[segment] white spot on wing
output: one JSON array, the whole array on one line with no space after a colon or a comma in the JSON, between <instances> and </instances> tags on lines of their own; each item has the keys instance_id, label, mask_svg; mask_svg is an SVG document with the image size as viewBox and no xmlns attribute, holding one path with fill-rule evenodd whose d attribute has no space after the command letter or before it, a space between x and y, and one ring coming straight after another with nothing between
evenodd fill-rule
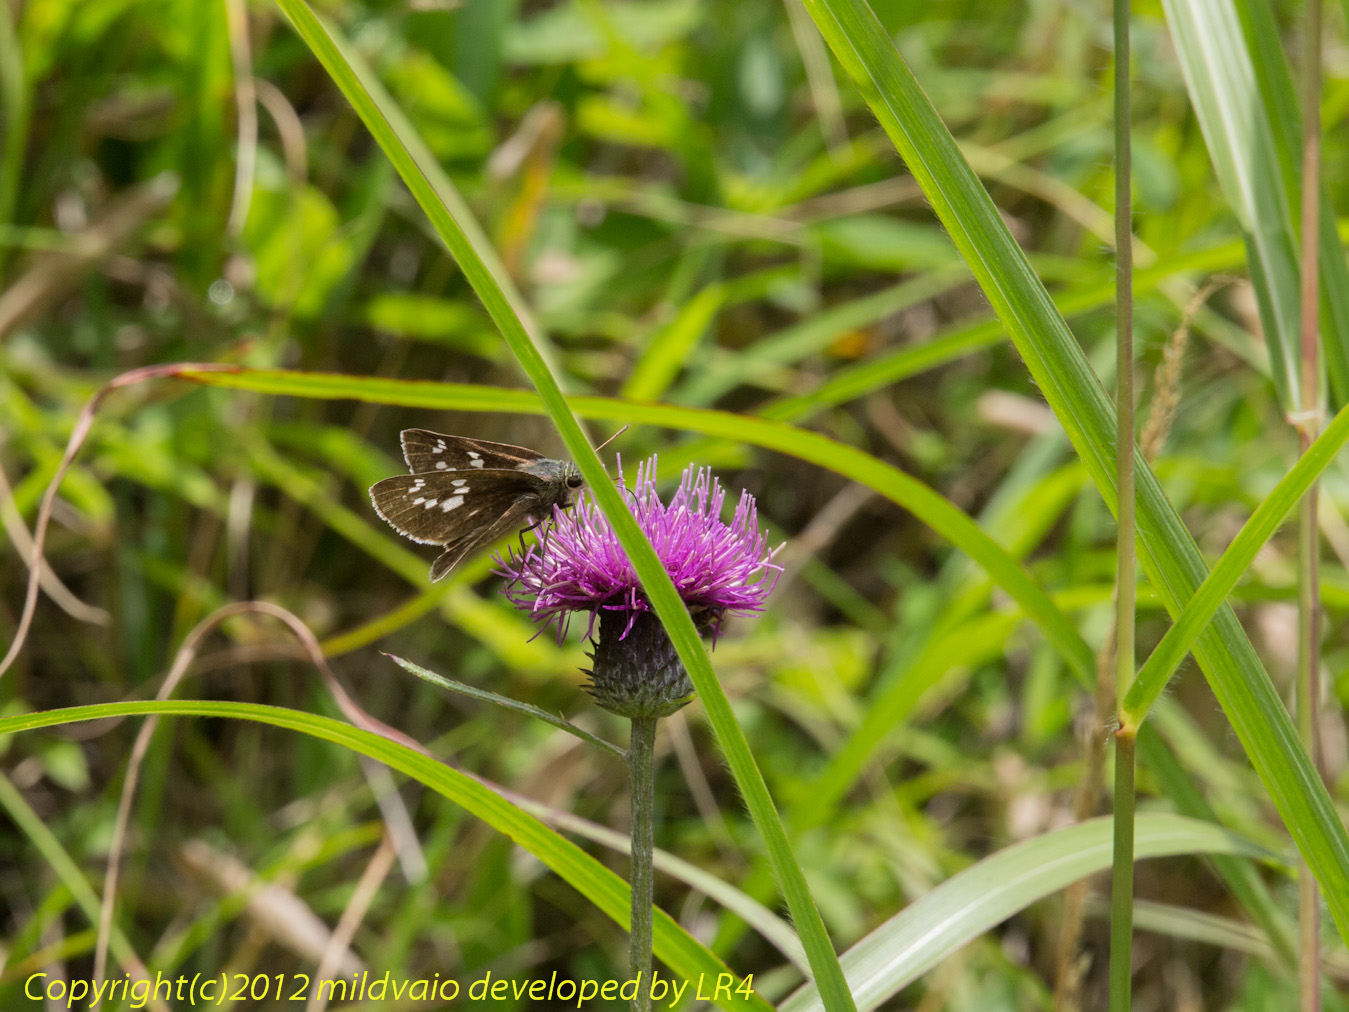
<instances>
[{"instance_id":1,"label":"white spot on wing","mask_svg":"<svg viewBox=\"0 0 1349 1012\"><path fill-rule=\"evenodd\" d=\"M430 499L425 501L424 509L430 509L436 506L439 500L436 499Z\"/></svg>"},{"instance_id":2,"label":"white spot on wing","mask_svg":"<svg viewBox=\"0 0 1349 1012\"><path fill-rule=\"evenodd\" d=\"M477 468L483 468L485 465L482 459L478 458L476 454L471 454L475 458L471 462L471 466Z\"/></svg>"},{"instance_id":3,"label":"white spot on wing","mask_svg":"<svg viewBox=\"0 0 1349 1012\"><path fill-rule=\"evenodd\" d=\"M436 462L436 469L440 470L444 470L448 469L448 465L446 461L441 460Z\"/></svg>"},{"instance_id":4,"label":"white spot on wing","mask_svg":"<svg viewBox=\"0 0 1349 1012\"><path fill-rule=\"evenodd\" d=\"M460 478L458 479L454 479L451 481L451 485L457 488L461 487L466 483L467 479Z\"/></svg>"},{"instance_id":5,"label":"white spot on wing","mask_svg":"<svg viewBox=\"0 0 1349 1012\"><path fill-rule=\"evenodd\" d=\"M432 453L436 454L440 454L444 452L446 448L446 445L443 440L438 440L436 446L432 448Z\"/></svg>"},{"instance_id":6,"label":"white spot on wing","mask_svg":"<svg viewBox=\"0 0 1349 1012\"><path fill-rule=\"evenodd\" d=\"M463 495L457 495L445 500L441 506L443 512L448 512L460 506L464 501Z\"/></svg>"},{"instance_id":7,"label":"white spot on wing","mask_svg":"<svg viewBox=\"0 0 1349 1012\"><path fill-rule=\"evenodd\" d=\"M414 500L413 505L420 505L426 501L426 497L419 497Z\"/></svg>"}]
</instances>

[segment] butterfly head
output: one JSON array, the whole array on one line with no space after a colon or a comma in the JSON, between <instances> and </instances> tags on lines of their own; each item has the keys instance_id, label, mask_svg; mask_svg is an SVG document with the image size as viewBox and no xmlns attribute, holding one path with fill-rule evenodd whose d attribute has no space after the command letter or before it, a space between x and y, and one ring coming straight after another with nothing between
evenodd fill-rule
<instances>
[{"instance_id":1,"label":"butterfly head","mask_svg":"<svg viewBox=\"0 0 1349 1012\"><path fill-rule=\"evenodd\" d=\"M568 461L545 458L541 458L520 467L541 480L541 484L537 492L538 505L544 507L559 506L564 508L572 505L578 492L584 487L584 480L576 465Z\"/></svg>"}]
</instances>

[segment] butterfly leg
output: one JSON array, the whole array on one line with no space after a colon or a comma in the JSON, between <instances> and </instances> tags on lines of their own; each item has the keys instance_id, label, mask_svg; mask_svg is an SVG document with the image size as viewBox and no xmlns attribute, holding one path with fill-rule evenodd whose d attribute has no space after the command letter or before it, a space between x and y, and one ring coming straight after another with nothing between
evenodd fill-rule
<instances>
[{"instance_id":1,"label":"butterfly leg","mask_svg":"<svg viewBox=\"0 0 1349 1012\"><path fill-rule=\"evenodd\" d=\"M544 519L540 519L533 522L527 526L519 530L518 535L519 547L522 556L526 551L526 546L524 540L524 534L534 530L544 523Z\"/></svg>"},{"instance_id":2,"label":"butterfly leg","mask_svg":"<svg viewBox=\"0 0 1349 1012\"><path fill-rule=\"evenodd\" d=\"M548 539L552 529L553 525L550 524L544 527L544 533L540 543L540 553L543 555L547 555Z\"/></svg>"}]
</instances>

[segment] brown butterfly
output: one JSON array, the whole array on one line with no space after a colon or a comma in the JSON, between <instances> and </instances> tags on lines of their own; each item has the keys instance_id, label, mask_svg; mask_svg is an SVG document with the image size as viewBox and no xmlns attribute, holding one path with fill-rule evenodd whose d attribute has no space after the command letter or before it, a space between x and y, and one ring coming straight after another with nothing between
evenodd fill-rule
<instances>
[{"instance_id":1,"label":"brown butterfly","mask_svg":"<svg viewBox=\"0 0 1349 1012\"><path fill-rule=\"evenodd\" d=\"M375 511L399 533L420 543L441 545L444 550L433 563L429 574L432 582L440 580L461 560L476 549L490 544L506 533L548 518L554 506L568 507L584 483L579 470L570 462L548 458L522 447L410 428L400 434L405 460L411 473L382 480L369 489Z\"/></svg>"}]
</instances>

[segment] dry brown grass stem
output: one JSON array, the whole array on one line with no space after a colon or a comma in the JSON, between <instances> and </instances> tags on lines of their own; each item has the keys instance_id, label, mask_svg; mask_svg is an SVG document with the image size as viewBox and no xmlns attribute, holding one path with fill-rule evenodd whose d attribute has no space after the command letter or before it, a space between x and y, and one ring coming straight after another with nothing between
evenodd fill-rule
<instances>
[{"instance_id":1,"label":"dry brown grass stem","mask_svg":"<svg viewBox=\"0 0 1349 1012\"><path fill-rule=\"evenodd\" d=\"M77 621L107 627L111 622L111 617L106 610L86 603L69 590L46 561L39 556L38 561L41 568L39 581L41 588L55 604ZM0 468L0 522L20 557L29 563L32 559L34 542L15 504L12 488L2 468Z\"/></svg>"}]
</instances>

